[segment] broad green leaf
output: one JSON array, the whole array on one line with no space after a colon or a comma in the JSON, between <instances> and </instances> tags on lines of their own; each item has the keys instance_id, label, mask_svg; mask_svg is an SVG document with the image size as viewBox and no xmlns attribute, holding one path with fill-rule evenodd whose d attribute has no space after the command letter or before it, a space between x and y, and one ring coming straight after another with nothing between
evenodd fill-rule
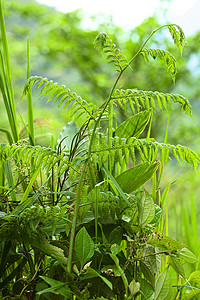
<instances>
[{"instance_id":1,"label":"broad green leaf","mask_svg":"<svg viewBox=\"0 0 200 300\"><path fill-rule=\"evenodd\" d=\"M160 273L161 263L162 255L157 253L161 252L159 251L161 250L156 247L151 245L146 245L145 249L144 250L144 258L145 256L144 262L145 264L149 269L152 273L158 275ZM149 255L149 254L153 254L154 255Z\"/></svg>"},{"instance_id":2,"label":"broad green leaf","mask_svg":"<svg viewBox=\"0 0 200 300\"><path fill-rule=\"evenodd\" d=\"M111 282L107 279L101 275L95 270L90 267L88 267L83 278L81 279L84 279L82 280L96 277L100 277L108 287L112 290L113 287Z\"/></svg>"},{"instance_id":3,"label":"broad green leaf","mask_svg":"<svg viewBox=\"0 0 200 300\"><path fill-rule=\"evenodd\" d=\"M144 193L143 191L141 198L140 198L138 203L139 217L139 222L140 226L144 227L145 226L150 223L153 219L155 214L155 209L154 202L150 194L145 191Z\"/></svg>"},{"instance_id":4,"label":"broad green leaf","mask_svg":"<svg viewBox=\"0 0 200 300\"><path fill-rule=\"evenodd\" d=\"M161 219L162 215L162 210L159 205L154 204L155 208L155 214L153 220L152 219L151 224L155 224L155 225L159 223Z\"/></svg>"},{"instance_id":5,"label":"broad green leaf","mask_svg":"<svg viewBox=\"0 0 200 300\"><path fill-rule=\"evenodd\" d=\"M137 294L140 290L140 283L135 281L134 279L130 282L129 287L129 288L131 296L133 296Z\"/></svg>"},{"instance_id":6,"label":"broad green leaf","mask_svg":"<svg viewBox=\"0 0 200 300\"><path fill-rule=\"evenodd\" d=\"M159 164L161 163L157 162L156 162L152 164L148 163L143 163L135 166L122 173L118 176L116 178L117 183L118 183L122 190L126 193L130 193L136 190L147 182L152 177L154 173L157 169Z\"/></svg>"},{"instance_id":7,"label":"broad green leaf","mask_svg":"<svg viewBox=\"0 0 200 300\"><path fill-rule=\"evenodd\" d=\"M143 111L131 117L117 127L115 131L115 136L117 136L121 138L127 138L134 137L138 138L139 136L143 131L147 125L149 121L151 114L151 112L149 111Z\"/></svg>"},{"instance_id":8,"label":"broad green leaf","mask_svg":"<svg viewBox=\"0 0 200 300\"><path fill-rule=\"evenodd\" d=\"M155 286L155 293L154 300L171 300L172 292L172 285L170 280L170 276L169 275L168 270L166 270L160 274L156 279Z\"/></svg>"},{"instance_id":9,"label":"broad green leaf","mask_svg":"<svg viewBox=\"0 0 200 300\"><path fill-rule=\"evenodd\" d=\"M155 235L153 239L150 241L148 242L152 245L155 245L160 248L164 250L174 251L175 250L179 250L185 247L184 246L184 245L171 238L167 236L161 236Z\"/></svg>"},{"instance_id":10,"label":"broad green leaf","mask_svg":"<svg viewBox=\"0 0 200 300\"><path fill-rule=\"evenodd\" d=\"M187 262L193 264L198 262L198 258L188 249L187 248L183 248L178 252L180 257L182 258Z\"/></svg>"},{"instance_id":11,"label":"broad green leaf","mask_svg":"<svg viewBox=\"0 0 200 300\"><path fill-rule=\"evenodd\" d=\"M115 255L116 255L120 252L121 252L122 249L120 248L122 247L116 244L113 244L111 247L111 253Z\"/></svg>"},{"instance_id":12,"label":"broad green leaf","mask_svg":"<svg viewBox=\"0 0 200 300\"><path fill-rule=\"evenodd\" d=\"M71 297L72 294L69 288L66 283L61 282L46 276L40 276L42 279L50 285L51 285L51 287L40 291L36 293L38 294L35 295L39 296L46 293L52 293L57 295L61 295L68 298ZM36 299L39 299L39 297L36 297Z\"/></svg>"},{"instance_id":13,"label":"broad green leaf","mask_svg":"<svg viewBox=\"0 0 200 300\"><path fill-rule=\"evenodd\" d=\"M81 268L89 261L94 254L94 243L90 236L84 226L77 234L75 240L75 245L74 249L77 257L81 264Z\"/></svg>"},{"instance_id":14,"label":"broad green leaf","mask_svg":"<svg viewBox=\"0 0 200 300\"><path fill-rule=\"evenodd\" d=\"M154 273L151 266L148 265L150 264L147 265L143 262L141 262L140 265L141 265L141 269L145 279L153 286L155 285L155 278Z\"/></svg>"},{"instance_id":15,"label":"broad green leaf","mask_svg":"<svg viewBox=\"0 0 200 300\"><path fill-rule=\"evenodd\" d=\"M123 233L123 228L121 226L117 226L114 230L111 231L109 235L109 239L108 239L111 244L115 244L114 243L119 245L122 239Z\"/></svg>"},{"instance_id":16,"label":"broad green leaf","mask_svg":"<svg viewBox=\"0 0 200 300\"><path fill-rule=\"evenodd\" d=\"M169 263L177 274L181 275L184 279L185 277L185 273L183 267L183 266L176 256L174 255L170 255L168 261Z\"/></svg>"},{"instance_id":17,"label":"broad green leaf","mask_svg":"<svg viewBox=\"0 0 200 300\"><path fill-rule=\"evenodd\" d=\"M200 291L200 289L198 289L194 287L188 287L190 288L194 288L189 293L184 295L183 298L183 300L190 300L199 299Z\"/></svg>"},{"instance_id":18,"label":"broad green leaf","mask_svg":"<svg viewBox=\"0 0 200 300\"><path fill-rule=\"evenodd\" d=\"M197 270L192 273L190 275L188 279L188 281L191 281L196 283L199 288L200 286L200 270Z\"/></svg>"},{"instance_id":19,"label":"broad green leaf","mask_svg":"<svg viewBox=\"0 0 200 300\"><path fill-rule=\"evenodd\" d=\"M64 251L60 248L55 246L48 243L46 239L40 237L40 238L33 236L28 240L31 245L35 248L39 249L40 250L48 256L50 256L58 261L63 268L66 269L67 262L67 258L64 255Z\"/></svg>"},{"instance_id":20,"label":"broad green leaf","mask_svg":"<svg viewBox=\"0 0 200 300\"><path fill-rule=\"evenodd\" d=\"M152 296L154 292L154 288L153 287L149 282L144 279L141 279L140 283L141 285L140 289L143 296L142 295L142 300L145 300L152 299Z\"/></svg>"},{"instance_id":21,"label":"broad green leaf","mask_svg":"<svg viewBox=\"0 0 200 300\"><path fill-rule=\"evenodd\" d=\"M72 139L73 139L77 132L78 131L77 128L76 124L74 122L70 122L61 130L59 138L57 142L58 146L60 144L62 150L70 150L71 146Z\"/></svg>"}]
</instances>

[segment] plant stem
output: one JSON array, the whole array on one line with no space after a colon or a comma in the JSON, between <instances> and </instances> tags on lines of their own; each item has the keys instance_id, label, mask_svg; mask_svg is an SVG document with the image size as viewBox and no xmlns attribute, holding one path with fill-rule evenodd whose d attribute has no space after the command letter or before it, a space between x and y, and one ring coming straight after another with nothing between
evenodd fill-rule
<instances>
[{"instance_id":1,"label":"plant stem","mask_svg":"<svg viewBox=\"0 0 200 300\"><path fill-rule=\"evenodd\" d=\"M70 239L69 246L67 269L68 273L71 273L72 265L73 249L75 237L76 228L76 224L78 216L81 192L82 187L82 183L85 173L87 165L91 155L92 150L92 146L96 131L98 125L108 105L110 104L111 115L112 111L110 101L111 103L113 93L123 73L138 55L152 36L155 33L162 28L167 26L169 25L164 25L157 28L159 29L154 30L146 40L138 51L129 62L120 72L117 77L111 90L109 96L107 100L103 106L103 108L100 113L99 116L95 122L91 137L89 146L88 150L88 154L86 159L80 176L78 185L77 190L77 194L74 212L72 223ZM114 116L109 116L109 134L111 134L112 120L110 119Z\"/></svg>"},{"instance_id":2,"label":"plant stem","mask_svg":"<svg viewBox=\"0 0 200 300\"><path fill-rule=\"evenodd\" d=\"M76 224L78 216L78 212L79 208L82 183L87 165L91 155L92 149L92 145L97 127L102 116L105 111L107 106L111 100L112 96L112 95L119 80L123 72L122 70L118 75L118 76L114 84L107 101L106 102L102 110L99 115L98 119L95 122L91 137L89 146L87 159L86 159L79 179L79 183L77 189L77 194L74 212L74 216L73 217L71 231L69 247L68 260L67 269L68 273L71 273L72 263L73 249L75 236L76 228Z\"/></svg>"}]
</instances>

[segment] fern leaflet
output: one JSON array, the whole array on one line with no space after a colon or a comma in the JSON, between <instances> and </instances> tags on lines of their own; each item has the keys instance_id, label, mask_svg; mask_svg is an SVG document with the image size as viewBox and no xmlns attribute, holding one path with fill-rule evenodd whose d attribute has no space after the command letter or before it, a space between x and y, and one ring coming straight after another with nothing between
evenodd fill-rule
<instances>
[{"instance_id":1,"label":"fern leaflet","mask_svg":"<svg viewBox=\"0 0 200 300\"><path fill-rule=\"evenodd\" d=\"M108 156L113 168L116 163L119 163L122 168L124 164L128 165L129 161L129 154L134 164L136 157L136 152L139 154L140 158L143 162L149 161L150 162L154 162L157 158L159 151L160 153L160 158L162 163L165 164L169 158L170 151L172 152L175 158L178 162L185 161L191 165L196 169L200 161L200 159L196 153L192 150L184 146L180 145L175 146L170 144L160 143L152 139L138 139L134 137L127 139L120 138L118 137L110 138L111 141L106 140L107 143L101 144L102 138L102 134L96 136L92 149L92 156L94 157L94 161L97 162L101 166L107 161Z\"/></svg>"},{"instance_id":2,"label":"fern leaflet","mask_svg":"<svg viewBox=\"0 0 200 300\"><path fill-rule=\"evenodd\" d=\"M99 50L104 52L105 54L106 52L108 62L114 64L116 68L116 71L120 72L127 66L128 62L125 56L120 53L120 49L117 48L117 47L109 37L106 33L102 32L97 35L97 36L94 43L95 43L95 47Z\"/></svg>"},{"instance_id":3,"label":"fern leaflet","mask_svg":"<svg viewBox=\"0 0 200 300\"><path fill-rule=\"evenodd\" d=\"M158 58L157 57L161 60L164 61L172 77L173 81L175 81L176 74L177 72L176 65L176 61L173 55L169 52L164 50L156 49L150 49L144 48L140 53L142 54L145 60L145 61L149 61L149 56L150 56L154 59Z\"/></svg>"},{"instance_id":4,"label":"fern leaflet","mask_svg":"<svg viewBox=\"0 0 200 300\"><path fill-rule=\"evenodd\" d=\"M182 50L185 44L186 44L186 40L185 35L181 27L175 24L171 24L167 26L169 27L168 28L174 42L174 43L178 48L181 54L182 54Z\"/></svg>"},{"instance_id":5,"label":"fern leaflet","mask_svg":"<svg viewBox=\"0 0 200 300\"><path fill-rule=\"evenodd\" d=\"M36 85L36 89L39 89L41 86L40 97L44 98L42 97L48 96L48 98L47 102L51 100L52 99L54 99L54 103L58 101L58 107L63 106L63 110L68 109L68 113L69 119L72 119L77 120L80 115L84 115L85 117L95 119L94 112L97 108L97 106L91 103L88 103L79 96L74 92L70 92L72 91L64 86L65 85L60 86L56 83L54 83L51 79L50 81L46 78L44 78L40 76L31 76L27 81L25 85L22 97L27 94L30 88L34 85Z\"/></svg>"},{"instance_id":6,"label":"fern leaflet","mask_svg":"<svg viewBox=\"0 0 200 300\"><path fill-rule=\"evenodd\" d=\"M126 110L126 106L124 105L124 101L129 102L131 108L134 114L136 108L138 113L139 112L143 110L148 109L152 107L155 110L157 106L160 110L168 110L168 107L172 108L171 102L178 103L182 106L181 107L185 112L188 115L192 118L191 107L190 102L183 96L178 94L174 94L162 93L155 91L156 92L149 91L145 91L134 89L129 89L125 90L121 89L116 89L113 94L112 99L116 102L125 110Z\"/></svg>"}]
</instances>

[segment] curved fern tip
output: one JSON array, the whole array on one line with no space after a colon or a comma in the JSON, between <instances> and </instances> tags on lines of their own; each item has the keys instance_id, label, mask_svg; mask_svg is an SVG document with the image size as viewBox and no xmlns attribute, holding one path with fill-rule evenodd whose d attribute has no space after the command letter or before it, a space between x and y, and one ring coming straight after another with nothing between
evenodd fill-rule
<instances>
[{"instance_id":1,"label":"curved fern tip","mask_svg":"<svg viewBox=\"0 0 200 300\"><path fill-rule=\"evenodd\" d=\"M175 24L171 24L167 26L169 27L168 28L173 40L175 45L176 45L179 50L182 56L182 52L183 48L187 42L186 39L185 35L182 29L179 25Z\"/></svg>"},{"instance_id":2,"label":"curved fern tip","mask_svg":"<svg viewBox=\"0 0 200 300\"><path fill-rule=\"evenodd\" d=\"M97 36L94 42L95 46L95 48L101 51L102 51L108 38L109 38L107 34L108 33L102 32L100 32Z\"/></svg>"}]
</instances>

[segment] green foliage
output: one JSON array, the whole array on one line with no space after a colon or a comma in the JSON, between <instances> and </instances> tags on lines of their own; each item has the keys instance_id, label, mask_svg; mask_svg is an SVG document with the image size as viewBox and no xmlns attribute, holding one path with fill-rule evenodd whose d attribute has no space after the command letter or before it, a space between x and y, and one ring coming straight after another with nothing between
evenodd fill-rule
<instances>
[{"instance_id":1,"label":"green foliage","mask_svg":"<svg viewBox=\"0 0 200 300\"><path fill-rule=\"evenodd\" d=\"M140 54L163 58L174 79L176 73L175 62L172 55L165 51L144 50L146 44L152 36L164 27L168 28L177 47L181 51L185 41L183 32L178 25L163 25L152 32L136 53L128 62L125 57L105 33L100 33L95 40L95 46L105 53L108 62L113 63L118 73L117 77L111 88L108 98L104 97L104 104L97 106L86 101L69 89L40 76L33 76L28 78L25 85L23 95L28 95L28 132L30 145L19 138L14 130L15 118L10 123L11 134L7 134L9 145L2 145L0 149L1 164L0 169L1 198L0 213L0 234L3 238L0 243L0 286L2 298L12 297L14 292L17 298L28 297L53 299L54 295L72 299L145 299L146 295L150 299L165 300L174 297L172 286L178 284L181 277L187 280L182 261L193 264L197 262L196 256L182 244L163 234L162 211L168 189L160 193L160 184L163 168L172 153L177 162L185 161L196 169L199 163L199 156L187 147L179 145L175 146L167 143L167 133L163 144L151 137L151 126L153 122L153 111L165 111L176 102L192 118L190 103L186 98L177 94L117 88L118 83L124 73ZM49 147L41 147L35 143L32 113L31 87L41 88L40 96L45 97L67 110L68 121L80 119L77 124L69 122L63 130L57 143L52 140ZM4 44L1 74L2 78L1 89L8 116L10 116L9 106L15 112L14 104L8 96L4 70L9 74L9 55L6 45L5 25L1 23ZM113 127L114 106L126 115L128 103L134 115ZM171 281L170 272L176 272L178 278ZM195 273L188 279L198 285ZM30 63L28 58L28 72L30 76ZM12 95L11 80L8 89Z\"/></svg>"},{"instance_id":2,"label":"green foliage","mask_svg":"<svg viewBox=\"0 0 200 300\"><path fill-rule=\"evenodd\" d=\"M179 103L182 109L192 118L191 110L191 106L189 102L184 96L176 94L165 94L158 92L135 90L126 89L128 90L119 90L117 89L113 94L112 98L118 105L124 109L126 109L126 103L128 102L133 113L135 113L135 110L139 111L152 108L153 109L168 110L169 107L172 107L172 102L177 103Z\"/></svg>"},{"instance_id":3,"label":"green foliage","mask_svg":"<svg viewBox=\"0 0 200 300\"><path fill-rule=\"evenodd\" d=\"M150 56L154 59L158 58L166 63L168 69L174 81L177 73L176 66L176 61L174 57L170 52L158 49L143 49L141 53L146 61L149 61L149 56Z\"/></svg>"},{"instance_id":4,"label":"green foliage","mask_svg":"<svg viewBox=\"0 0 200 300\"><path fill-rule=\"evenodd\" d=\"M99 50L103 51L106 55L108 62L109 63L113 63L116 68L116 71L120 72L121 71L128 65L128 61L126 60L125 56L120 53L120 49L118 49L111 39L110 40L108 36L106 33L102 32L103 33L99 33L95 40L95 47Z\"/></svg>"},{"instance_id":5,"label":"green foliage","mask_svg":"<svg viewBox=\"0 0 200 300\"><path fill-rule=\"evenodd\" d=\"M97 107L96 106L90 103L89 104L74 92L72 92L64 86L60 86L52 81L53 80L49 81L48 80L47 78L43 78L39 76L33 76L28 79L23 92L23 96L27 94L30 90L31 86L36 85L36 89L37 89L42 86L40 93L40 96L43 97L49 95L47 101L49 101L53 98L54 99L54 103L58 101L58 107L62 106L63 104L63 110L68 109L68 114L67 112L68 119L77 119L81 117L79 116L86 115L86 117L94 118L93 113L93 109L94 111Z\"/></svg>"}]
</instances>

